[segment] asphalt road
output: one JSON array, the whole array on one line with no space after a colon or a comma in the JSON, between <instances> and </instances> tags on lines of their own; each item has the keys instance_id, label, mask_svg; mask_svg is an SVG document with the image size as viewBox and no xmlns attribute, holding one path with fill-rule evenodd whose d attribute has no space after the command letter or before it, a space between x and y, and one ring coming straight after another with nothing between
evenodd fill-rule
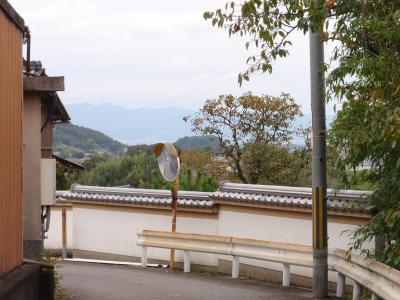
<instances>
[{"instance_id":1,"label":"asphalt road","mask_svg":"<svg viewBox=\"0 0 400 300\"><path fill-rule=\"evenodd\" d=\"M62 286L66 292L68 300L127 300L138 299L155 300L182 299L186 300L209 299L239 300L256 299L296 299L300 300L307 299L312 299L312 293L308 290L290 287L286 288L276 285L242 279L233 279L227 276L204 273L193 273L187 274L180 272L171 273L164 269L144 268L128 266L120 266L89 263L63 262L58 265L57 271L62 275Z\"/></svg>"}]
</instances>

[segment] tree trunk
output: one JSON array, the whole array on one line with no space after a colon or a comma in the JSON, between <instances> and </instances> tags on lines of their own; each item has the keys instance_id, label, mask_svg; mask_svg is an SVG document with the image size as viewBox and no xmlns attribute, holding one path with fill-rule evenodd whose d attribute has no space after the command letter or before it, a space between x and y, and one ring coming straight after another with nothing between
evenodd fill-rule
<instances>
[{"instance_id":1,"label":"tree trunk","mask_svg":"<svg viewBox=\"0 0 400 300\"><path fill-rule=\"evenodd\" d=\"M237 172L238 176L243 183L247 184L248 182L247 178L244 176L243 171L240 165L240 161L235 159L234 159Z\"/></svg>"}]
</instances>

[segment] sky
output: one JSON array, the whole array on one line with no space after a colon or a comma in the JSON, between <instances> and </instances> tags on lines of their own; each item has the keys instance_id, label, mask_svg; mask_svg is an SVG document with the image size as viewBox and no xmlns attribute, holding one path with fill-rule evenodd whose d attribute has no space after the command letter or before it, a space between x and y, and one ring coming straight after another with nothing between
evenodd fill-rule
<instances>
[{"instance_id":1,"label":"sky","mask_svg":"<svg viewBox=\"0 0 400 300\"><path fill-rule=\"evenodd\" d=\"M308 37L298 32L294 37L290 56L275 63L273 74L258 74L240 87L237 82L237 74L246 69L245 59L252 53L245 50L245 38L229 38L227 32L222 29L213 28L202 16L204 11L222 8L227 0L116 0L112 1L96 0L8 0L30 27L32 38L32 59L42 61L48 75L52 76L65 75L66 91L59 94L65 104L87 102L95 104L102 103L111 103L127 107L179 107L196 110L208 99L223 94L232 94L237 96L249 91L258 94L278 95L282 92L289 92L301 106L305 113L310 112L309 55L308 44ZM332 105L328 104L327 114L333 114Z\"/></svg>"}]
</instances>

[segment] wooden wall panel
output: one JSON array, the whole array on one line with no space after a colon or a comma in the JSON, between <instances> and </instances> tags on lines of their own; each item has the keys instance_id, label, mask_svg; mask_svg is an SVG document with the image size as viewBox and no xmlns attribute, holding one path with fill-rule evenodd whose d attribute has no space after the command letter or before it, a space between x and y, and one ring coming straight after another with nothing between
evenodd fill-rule
<instances>
[{"instance_id":1,"label":"wooden wall panel","mask_svg":"<svg viewBox=\"0 0 400 300\"><path fill-rule=\"evenodd\" d=\"M53 133L54 125L52 121L50 119L50 122L49 120L41 133L41 158L52 158L53 151ZM41 114L42 118L42 125L45 124L48 118L49 114L51 114L48 101L42 101L42 110Z\"/></svg>"},{"instance_id":2,"label":"wooden wall panel","mask_svg":"<svg viewBox=\"0 0 400 300\"><path fill-rule=\"evenodd\" d=\"M23 34L6 16L0 8L0 274L8 271L21 264L22 254L22 160L22 114L23 92L22 69L22 44Z\"/></svg>"}]
</instances>

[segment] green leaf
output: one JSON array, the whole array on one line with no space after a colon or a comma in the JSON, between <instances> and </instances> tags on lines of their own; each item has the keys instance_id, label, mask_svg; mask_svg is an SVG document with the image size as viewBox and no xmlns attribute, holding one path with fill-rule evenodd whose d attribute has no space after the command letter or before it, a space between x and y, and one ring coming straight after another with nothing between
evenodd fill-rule
<instances>
[{"instance_id":1,"label":"green leaf","mask_svg":"<svg viewBox=\"0 0 400 300\"><path fill-rule=\"evenodd\" d=\"M213 17L214 13L210 12L205 12L203 13L203 17L206 21L207 20Z\"/></svg>"}]
</instances>

